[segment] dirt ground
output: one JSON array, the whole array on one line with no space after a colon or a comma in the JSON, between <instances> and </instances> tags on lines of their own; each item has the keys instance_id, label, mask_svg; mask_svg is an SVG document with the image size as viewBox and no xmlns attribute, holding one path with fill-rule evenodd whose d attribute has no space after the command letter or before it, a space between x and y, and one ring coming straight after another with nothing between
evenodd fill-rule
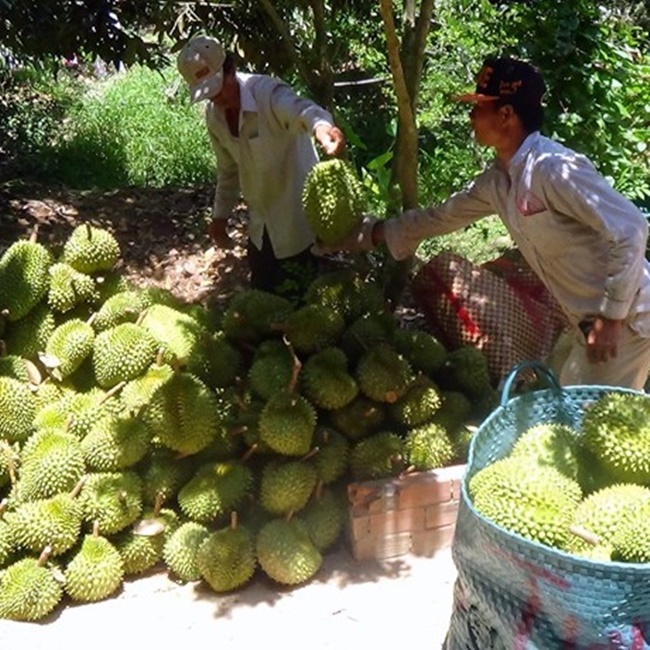
<instances>
[{"instance_id":1,"label":"dirt ground","mask_svg":"<svg viewBox=\"0 0 650 650\"><path fill-rule=\"evenodd\" d=\"M200 642L221 649L241 649L268 644L290 650L307 647L312 650L399 647L441 647L450 617L455 569L448 549L431 558L405 556L380 562L354 560L343 541L337 551L327 554L322 568L311 582L292 589L279 587L262 575L234 594L218 595L201 583L177 584L163 570L128 580L117 595L100 603L80 605L69 604L38 624L0 621L0 650L87 650L151 648L162 650ZM187 301L218 307L228 301L235 291L247 283L243 242L244 216L234 222L238 246L229 251L214 250L204 232L212 200L212 186L192 189L128 189L106 192L73 192L64 188L8 185L0 189L0 251L18 238L26 237L37 227L39 242L60 246L76 224L86 222L111 228L121 243L123 275L137 284L163 286Z\"/></svg>"}]
</instances>

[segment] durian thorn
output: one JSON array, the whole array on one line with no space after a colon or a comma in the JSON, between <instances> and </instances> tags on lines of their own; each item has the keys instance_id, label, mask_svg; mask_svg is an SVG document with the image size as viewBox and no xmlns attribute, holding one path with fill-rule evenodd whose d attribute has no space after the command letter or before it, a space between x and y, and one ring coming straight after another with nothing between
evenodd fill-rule
<instances>
[{"instance_id":1,"label":"durian thorn","mask_svg":"<svg viewBox=\"0 0 650 650\"><path fill-rule=\"evenodd\" d=\"M320 452L320 447L316 446L315 446L308 452L299 459L299 462L303 462L308 460Z\"/></svg>"},{"instance_id":2,"label":"durian thorn","mask_svg":"<svg viewBox=\"0 0 650 650\"><path fill-rule=\"evenodd\" d=\"M46 545L40 555L37 562L39 567L43 567L48 560L52 552L52 546Z\"/></svg>"},{"instance_id":3,"label":"durian thorn","mask_svg":"<svg viewBox=\"0 0 650 650\"><path fill-rule=\"evenodd\" d=\"M86 482L88 478L88 475L83 475L79 480L70 493L70 496L74 498L78 496L81 490Z\"/></svg>"},{"instance_id":4,"label":"durian thorn","mask_svg":"<svg viewBox=\"0 0 650 650\"><path fill-rule=\"evenodd\" d=\"M28 241L31 243L36 243L36 242L38 238L39 228L39 224L37 223L32 230Z\"/></svg>"},{"instance_id":5,"label":"durian thorn","mask_svg":"<svg viewBox=\"0 0 650 650\"><path fill-rule=\"evenodd\" d=\"M99 535L99 521L94 519L92 527L92 536L94 537L98 537Z\"/></svg>"},{"instance_id":6,"label":"durian thorn","mask_svg":"<svg viewBox=\"0 0 650 650\"><path fill-rule=\"evenodd\" d=\"M237 511L233 511L231 512L230 521L230 527L235 530L238 526L238 515Z\"/></svg>"},{"instance_id":7,"label":"durian thorn","mask_svg":"<svg viewBox=\"0 0 650 650\"><path fill-rule=\"evenodd\" d=\"M123 389L127 382L125 381L121 381L106 392L98 402L98 406L100 406L114 396Z\"/></svg>"},{"instance_id":8,"label":"durian thorn","mask_svg":"<svg viewBox=\"0 0 650 650\"><path fill-rule=\"evenodd\" d=\"M253 443L246 451L242 456L241 458L241 462L245 462L257 451L258 445L258 443Z\"/></svg>"},{"instance_id":9,"label":"durian thorn","mask_svg":"<svg viewBox=\"0 0 650 650\"><path fill-rule=\"evenodd\" d=\"M600 541L600 537L593 532L578 525L573 524L569 527L569 531L573 534L579 537L590 545L595 546L599 545Z\"/></svg>"}]
</instances>

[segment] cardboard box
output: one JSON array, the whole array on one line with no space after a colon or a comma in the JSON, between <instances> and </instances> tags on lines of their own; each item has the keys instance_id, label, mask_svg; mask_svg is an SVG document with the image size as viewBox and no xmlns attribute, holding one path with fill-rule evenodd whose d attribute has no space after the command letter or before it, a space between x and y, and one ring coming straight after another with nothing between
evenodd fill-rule
<instances>
[{"instance_id":1,"label":"cardboard box","mask_svg":"<svg viewBox=\"0 0 650 650\"><path fill-rule=\"evenodd\" d=\"M417 472L381 480L352 483L348 485L349 511L349 540L353 555L357 560L390 558L410 553L421 556L432 556L439 550L450 546L453 538L460 496L460 485L467 465L463 464L422 472Z\"/></svg>"}]
</instances>

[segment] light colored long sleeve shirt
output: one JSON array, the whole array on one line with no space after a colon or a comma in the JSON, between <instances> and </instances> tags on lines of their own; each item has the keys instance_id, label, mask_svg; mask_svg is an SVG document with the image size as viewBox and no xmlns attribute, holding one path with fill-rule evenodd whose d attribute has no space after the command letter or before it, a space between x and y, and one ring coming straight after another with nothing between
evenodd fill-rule
<instances>
[{"instance_id":1,"label":"light colored long sleeve shirt","mask_svg":"<svg viewBox=\"0 0 650 650\"><path fill-rule=\"evenodd\" d=\"M650 336L650 266L645 258L648 224L640 210L612 187L587 158L536 132L526 138L506 169L497 160L465 188L436 207L411 210L385 224L385 237L390 254L397 259L403 259L413 254L422 239L452 232L488 215L498 214L524 257L562 307L572 324L597 315L612 319L626 319L629 325L643 336Z\"/></svg>"},{"instance_id":2,"label":"light colored long sleeve shirt","mask_svg":"<svg viewBox=\"0 0 650 650\"><path fill-rule=\"evenodd\" d=\"M242 195L249 209L248 235L253 244L260 250L265 227L276 257L280 259L296 255L309 247L315 238L302 209L302 191L306 175L318 159L312 136L315 128L321 124L334 125L331 114L313 102L297 95L286 83L269 76L236 73L241 92L241 105L238 136L233 136L228 127L223 110L211 102L206 102L206 122L211 142L217 158L217 183L213 207L213 219L227 219Z\"/></svg>"}]
</instances>

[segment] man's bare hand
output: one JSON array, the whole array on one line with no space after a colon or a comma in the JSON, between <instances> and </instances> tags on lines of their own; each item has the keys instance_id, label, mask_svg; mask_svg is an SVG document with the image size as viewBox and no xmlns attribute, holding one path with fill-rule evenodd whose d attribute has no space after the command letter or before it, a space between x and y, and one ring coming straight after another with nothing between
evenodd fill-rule
<instances>
[{"instance_id":1,"label":"man's bare hand","mask_svg":"<svg viewBox=\"0 0 650 650\"><path fill-rule=\"evenodd\" d=\"M616 357L617 355L618 344L622 334L624 320L612 320L599 316L594 319L593 324L586 335L587 349L587 357L591 363L596 363L605 362Z\"/></svg>"},{"instance_id":2,"label":"man's bare hand","mask_svg":"<svg viewBox=\"0 0 650 650\"><path fill-rule=\"evenodd\" d=\"M316 139L320 144L326 154L334 156L339 154L343 149L345 142L344 136L341 130L338 127L322 124L317 126L314 134Z\"/></svg>"}]
</instances>

